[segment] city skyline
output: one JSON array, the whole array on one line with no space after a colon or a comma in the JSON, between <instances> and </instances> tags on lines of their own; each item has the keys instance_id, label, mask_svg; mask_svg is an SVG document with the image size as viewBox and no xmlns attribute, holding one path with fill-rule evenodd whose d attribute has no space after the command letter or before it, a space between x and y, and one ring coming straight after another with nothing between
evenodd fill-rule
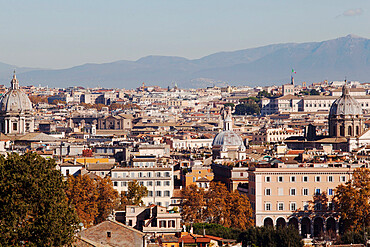
<instances>
[{"instance_id":1,"label":"city skyline","mask_svg":"<svg viewBox=\"0 0 370 247\"><path fill-rule=\"evenodd\" d=\"M367 23L370 19L368 12L370 3L363 1L352 2L336 1L298 3L290 0L285 2L263 1L256 2L234 1L232 3L224 1L169 1L161 0L156 2L142 1L128 2L110 1L109 4L96 1L63 2L51 1L47 3L39 1L18 1L14 3L3 2L0 23L4 31L2 37L3 50L0 61L18 66L48 68L66 68L86 63L103 63L121 60L136 60L147 55L164 55L179 56L193 59L217 52L238 50L279 43L294 42L300 43L326 40L347 35L351 33L366 38L370 37L370 33L362 23Z\"/></svg>"}]
</instances>

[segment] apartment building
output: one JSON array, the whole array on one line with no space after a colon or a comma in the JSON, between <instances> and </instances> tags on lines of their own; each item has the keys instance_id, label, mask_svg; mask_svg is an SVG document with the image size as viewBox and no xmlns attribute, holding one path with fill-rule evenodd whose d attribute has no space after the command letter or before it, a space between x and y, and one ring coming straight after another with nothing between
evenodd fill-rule
<instances>
[{"instance_id":1,"label":"apartment building","mask_svg":"<svg viewBox=\"0 0 370 247\"><path fill-rule=\"evenodd\" d=\"M148 196L143 199L144 205L149 205L153 204L167 207L170 205L173 192L174 185L173 180L173 169L170 167L153 167L150 166L146 167L121 167L112 169L111 172L113 187L120 193L128 191L128 183L131 181L137 180L140 185L147 187L148 191Z\"/></svg>"},{"instance_id":2,"label":"apartment building","mask_svg":"<svg viewBox=\"0 0 370 247\"><path fill-rule=\"evenodd\" d=\"M261 128L259 131L254 133L253 136L253 141L255 144L270 143L277 143L282 142L287 138L293 136L303 136L303 130L301 129L285 128Z\"/></svg>"},{"instance_id":3,"label":"apartment building","mask_svg":"<svg viewBox=\"0 0 370 247\"><path fill-rule=\"evenodd\" d=\"M338 232L339 228L339 221L337 217L333 217L329 215L320 214L320 205L315 205L318 212L315 216L309 213L305 213L309 206L309 201L313 200L313 195L319 195L325 191L330 201L334 194L334 189L340 184L344 183L350 179L354 170L348 165L340 164L319 164L305 165L301 165L282 165L278 168L251 168L249 171L249 184L248 195L254 212L255 222L257 226L279 226L292 225L298 229L303 236L310 234L317 236L324 231L331 231Z\"/></svg>"}]
</instances>

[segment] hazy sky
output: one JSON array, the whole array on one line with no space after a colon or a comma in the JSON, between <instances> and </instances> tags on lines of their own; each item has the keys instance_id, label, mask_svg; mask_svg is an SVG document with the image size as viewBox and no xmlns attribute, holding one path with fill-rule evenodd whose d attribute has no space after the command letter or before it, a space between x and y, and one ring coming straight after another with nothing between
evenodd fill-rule
<instances>
[{"instance_id":1,"label":"hazy sky","mask_svg":"<svg viewBox=\"0 0 370 247\"><path fill-rule=\"evenodd\" d=\"M370 39L370 0L312 0L308 1L294 0L136 0L129 1L121 0L73 0L20 0L14 1L0 0L0 62L21 66L52 68L64 68L87 63L101 63L127 59L134 60L147 55L163 55L182 56L188 58L197 58L217 52L250 48L274 43L320 41L344 36L351 33Z\"/></svg>"}]
</instances>

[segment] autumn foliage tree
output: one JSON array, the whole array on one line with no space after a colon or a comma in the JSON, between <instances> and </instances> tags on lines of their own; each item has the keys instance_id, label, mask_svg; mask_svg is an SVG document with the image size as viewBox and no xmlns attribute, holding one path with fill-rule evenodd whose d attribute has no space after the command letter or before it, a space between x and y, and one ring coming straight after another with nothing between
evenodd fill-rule
<instances>
[{"instance_id":1,"label":"autumn foliage tree","mask_svg":"<svg viewBox=\"0 0 370 247\"><path fill-rule=\"evenodd\" d=\"M349 230L358 231L370 226L370 169L364 168L359 168L354 171L352 179L345 183L338 186L335 191L335 202L336 208L339 212L345 224L345 228Z\"/></svg>"},{"instance_id":2,"label":"autumn foliage tree","mask_svg":"<svg viewBox=\"0 0 370 247\"><path fill-rule=\"evenodd\" d=\"M69 200L75 207L78 215L81 221L86 228L94 224L97 224L105 220L112 211L117 203L118 193L113 187L112 183L109 177L103 178L98 177L95 179L90 178L88 174L82 175L84 176L79 175L75 177L73 176L69 176L67 181L68 187L66 192Z\"/></svg>"},{"instance_id":3,"label":"autumn foliage tree","mask_svg":"<svg viewBox=\"0 0 370 247\"><path fill-rule=\"evenodd\" d=\"M0 246L65 246L71 244L74 240L74 236L75 232L78 228L79 221L75 211L67 199L65 191L66 185L59 171L55 169L55 162L52 160L47 160L34 153L27 153L23 155L13 154L9 154L7 159L0 155Z\"/></svg>"},{"instance_id":4,"label":"autumn foliage tree","mask_svg":"<svg viewBox=\"0 0 370 247\"><path fill-rule=\"evenodd\" d=\"M205 192L203 188L200 188L195 185L191 185L181 190L183 200L182 205L182 213L181 213L184 221L187 222L199 223L204 222L205 218L205 209L206 205L205 196Z\"/></svg>"},{"instance_id":5,"label":"autumn foliage tree","mask_svg":"<svg viewBox=\"0 0 370 247\"><path fill-rule=\"evenodd\" d=\"M192 185L182 190L183 201L182 206L182 215L185 222L189 222L198 223L206 221L210 223L220 224L226 227L232 227L244 230L252 226L253 224L252 213L252 209L248 198L244 195L239 194L237 191L230 192L226 189L225 185L219 182L212 182L208 191L206 191L202 188L198 188L196 185Z\"/></svg>"}]
</instances>

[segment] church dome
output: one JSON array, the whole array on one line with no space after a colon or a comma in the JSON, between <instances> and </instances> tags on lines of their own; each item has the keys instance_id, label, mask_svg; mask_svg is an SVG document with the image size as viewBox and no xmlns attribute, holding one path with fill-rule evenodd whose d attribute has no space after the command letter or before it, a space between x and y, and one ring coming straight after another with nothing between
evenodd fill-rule
<instances>
[{"instance_id":1,"label":"church dome","mask_svg":"<svg viewBox=\"0 0 370 247\"><path fill-rule=\"evenodd\" d=\"M355 99L349 95L349 91L347 87L343 85L342 92L342 96L339 98L335 100L330 109L329 116L336 116L345 115L343 116L350 115L361 115L362 113L362 108L360 103Z\"/></svg>"},{"instance_id":2,"label":"church dome","mask_svg":"<svg viewBox=\"0 0 370 247\"><path fill-rule=\"evenodd\" d=\"M239 135L234 132L230 130L225 130L216 135L216 136L213 141L212 146L231 146L244 147L244 144L242 139Z\"/></svg>"},{"instance_id":3,"label":"church dome","mask_svg":"<svg viewBox=\"0 0 370 247\"><path fill-rule=\"evenodd\" d=\"M19 84L17 79L16 78L15 73L11 82L11 87L9 91L0 99L0 112L7 113L20 113L26 111L32 111L32 104L27 95L19 88Z\"/></svg>"}]
</instances>

